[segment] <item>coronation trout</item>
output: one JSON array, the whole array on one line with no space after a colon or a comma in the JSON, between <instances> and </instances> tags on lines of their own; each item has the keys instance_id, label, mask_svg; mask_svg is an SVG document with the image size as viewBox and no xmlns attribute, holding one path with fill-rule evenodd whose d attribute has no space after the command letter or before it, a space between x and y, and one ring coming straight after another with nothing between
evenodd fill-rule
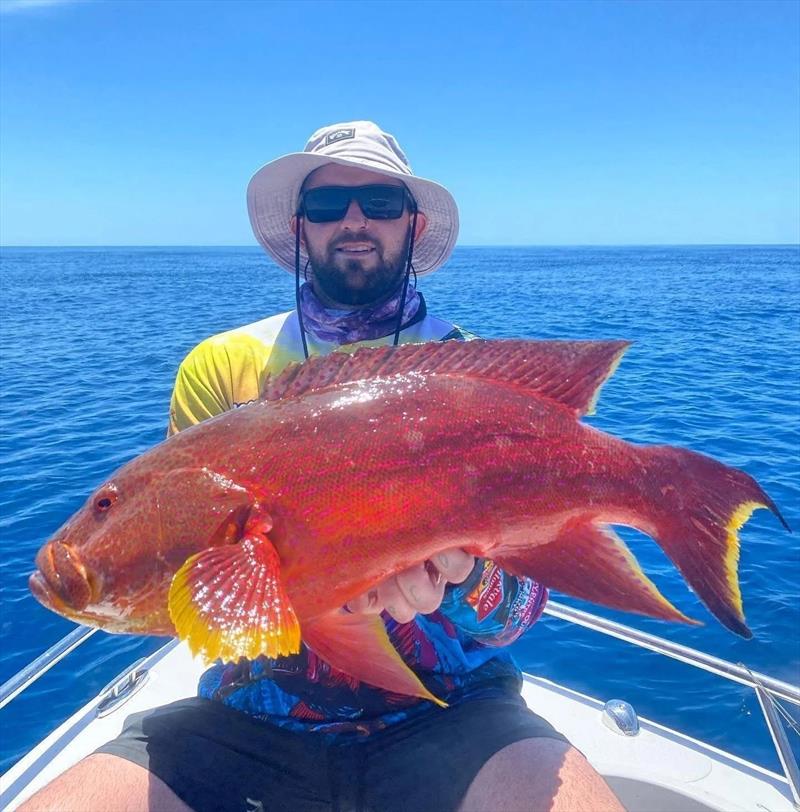
<instances>
[{"instance_id":1,"label":"coronation trout","mask_svg":"<svg viewBox=\"0 0 800 812\"><path fill-rule=\"evenodd\" d=\"M505 570L601 605L670 620L693 622L661 595L610 525L629 525L653 537L713 614L732 631L747 637L738 582L738 531L756 507L768 507L786 525L772 501L750 476L699 454L667 446L637 447L580 423L628 345L620 341L471 341L363 349L352 355L337 353L294 365L267 382L260 400L182 431L118 470L39 552L29 586L39 602L72 619L114 632L177 635L205 659L288 655L299 651L301 641L334 667L383 689L435 700L392 647L380 617L344 613L340 607L392 575L454 546L493 560Z\"/></svg>"}]
</instances>

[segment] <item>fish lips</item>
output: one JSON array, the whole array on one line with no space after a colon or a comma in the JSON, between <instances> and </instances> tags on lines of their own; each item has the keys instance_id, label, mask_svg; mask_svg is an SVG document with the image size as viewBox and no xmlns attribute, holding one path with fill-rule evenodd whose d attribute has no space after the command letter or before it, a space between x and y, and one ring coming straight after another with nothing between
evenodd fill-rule
<instances>
[{"instance_id":1,"label":"fish lips","mask_svg":"<svg viewBox=\"0 0 800 812\"><path fill-rule=\"evenodd\" d=\"M72 547L61 542L49 542L38 552L35 563L38 569L29 577L29 588L36 599L48 608L63 614L82 611L97 598L98 584Z\"/></svg>"},{"instance_id":2,"label":"fish lips","mask_svg":"<svg viewBox=\"0 0 800 812\"><path fill-rule=\"evenodd\" d=\"M69 614L71 610L66 606L46 580L41 571L35 570L29 577L28 582L28 586L31 593L38 602L45 607L59 614L65 615Z\"/></svg>"}]
</instances>

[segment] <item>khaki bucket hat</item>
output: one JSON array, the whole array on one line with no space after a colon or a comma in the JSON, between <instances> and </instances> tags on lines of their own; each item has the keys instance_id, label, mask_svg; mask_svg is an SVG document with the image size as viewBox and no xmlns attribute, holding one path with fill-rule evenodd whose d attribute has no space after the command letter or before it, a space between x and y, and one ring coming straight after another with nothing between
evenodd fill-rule
<instances>
[{"instance_id":1,"label":"khaki bucket hat","mask_svg":"<svg viewBox=\"0 0 800 812\"><path fill-rule=\"evenodd\" d=\"M413 196L419 209L427 217L427 227L420 239L414 245L414 267L418 277L429 274L439 268L449 257L457 239L459 223L457 206L451 194L442 185L414 175L404 154L395 138L370 121L353 121L320 128L311 136L303 152L287 154L265 165L256 172L249 183L247 191L248 212L254 233L258 241L281 267L293 274L295 270L295 239L290 229L290 221L297 211L300 190L305 178L314 170L328 163L355 166L402 180ZM301 247L301 263L307 259Z\"/></svg>"}]
</instances>

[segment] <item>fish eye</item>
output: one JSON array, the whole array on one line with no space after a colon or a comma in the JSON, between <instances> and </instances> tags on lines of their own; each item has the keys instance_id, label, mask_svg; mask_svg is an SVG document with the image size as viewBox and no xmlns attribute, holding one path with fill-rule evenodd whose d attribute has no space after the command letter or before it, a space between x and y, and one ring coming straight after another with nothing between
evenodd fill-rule
<instances>
[{"instance_id":1,"label":"fish eye","mask_svg":"<svg viewBox=\"0 0 800 812\"><path fill-rule=\"evenodd\" d=\"M108 511L116 501L118 496L116 488L112 486L109 486L102 491L95 497L94 506L96 512L101 513Z\"/></svg>"}]
</instances>

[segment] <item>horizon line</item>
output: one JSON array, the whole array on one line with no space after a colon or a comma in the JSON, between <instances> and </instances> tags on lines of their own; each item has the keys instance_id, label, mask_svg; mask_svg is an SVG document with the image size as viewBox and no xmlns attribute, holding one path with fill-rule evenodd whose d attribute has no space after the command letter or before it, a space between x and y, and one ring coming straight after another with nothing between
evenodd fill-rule
<instances>
[{"instance_id":1,"label":"horizon line","mask_svg":"<svg viewBox=\"0 0 800 812\"><path fill-rule=\"evenodd\" d=\"M680 242L668 243L654 242L652 243L491 243L457 244L454 249L465 248L617 248L702 247L789 247L800 248L800 242L778 242L774 243L752 242L737 243L733 242ZM206 249L224 248L253 249L266 253L260 245L231 243L187 244L177 243L128 244L124 243L80 243L70 244L0 244L0 249L96 249L100 248L159 249L179 248Z\"/></svg>"}]
</instances>

